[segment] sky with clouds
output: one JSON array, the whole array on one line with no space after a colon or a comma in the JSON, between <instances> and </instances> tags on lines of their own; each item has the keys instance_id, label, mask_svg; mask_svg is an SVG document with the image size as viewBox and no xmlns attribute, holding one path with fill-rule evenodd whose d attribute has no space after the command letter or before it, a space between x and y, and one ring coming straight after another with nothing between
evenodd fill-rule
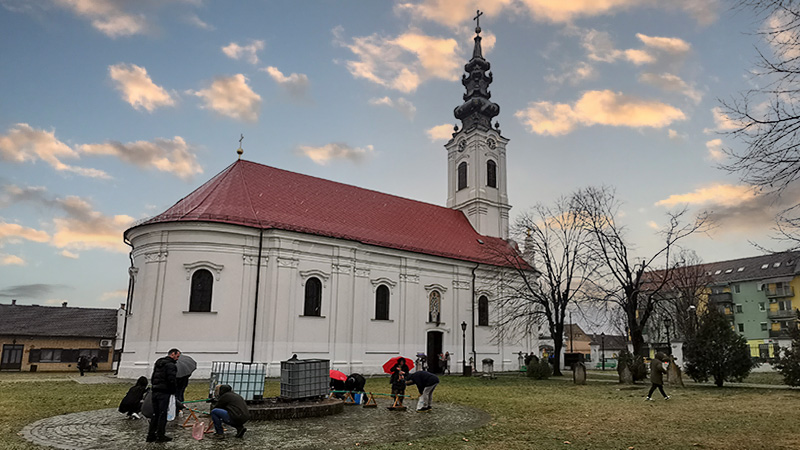
<instances>
[{"instance_id":1,"label":"sky with clouds","mask_svg":"<svg viewBox=\"0 0 800 450\"><path fill-rule=\"evenodd\" d=\"M665 212L683 207L714 212L717 228L684 242L708 262L758 254L748 240L767 245L775 213L798 197L791 190L779 198L765 197L718 168L725 160L725 150L741 145L722 133L734 126L719 107L719 101L759 84L751 75L758 48L770 51L752 32L768 25L720 0L479 0L424 0L316 2L228 2L205 0L0 0L0 251L0 302L9 302L117 307L125 298L129 249L121 233L135 222L160 213L234 161L241 134L246 160L441 205L446 202L446 153L443 147L456 123L452 110L462 102L461 74L472 51L476 9L482 9L483 51L493 70L492 100L499 104L501 133L508 138L508 187L513 216L540 202L547 203L588 185L612 185L623 204L621 215L636 253L651 253L660 243L656 230L666 223Z\"/></svg>"}]
</instances>

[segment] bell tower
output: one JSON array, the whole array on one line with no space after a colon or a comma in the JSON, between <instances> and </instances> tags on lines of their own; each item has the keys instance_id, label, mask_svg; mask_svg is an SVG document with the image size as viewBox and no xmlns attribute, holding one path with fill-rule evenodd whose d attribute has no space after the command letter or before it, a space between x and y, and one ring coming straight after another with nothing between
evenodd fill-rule
<instances>
[{"instance_id":1,"label":"bell tower","mask_svg":"<svg viewBox=\"0 0 800 450\"><path fill-rule=\"evenodd\" d=\"M489 62L482 57L479 17L482 13L478 12L474 50L472 57L463 69L468 74L462 75L462 83L466 89L463 99L464 103L454 109L454 116L462 122L461 128L456 126L452 138L445 146L448 153L448 190L447 207L460 210L464 213L477 232L483 235L508 239L510 205L508 203L506 173L506 146L509 141L501 135L498 122L492 129L491 120L499 114L500 106L490 100L491 94L488 89L493 80Z\"/></svg>"}]
</instances>

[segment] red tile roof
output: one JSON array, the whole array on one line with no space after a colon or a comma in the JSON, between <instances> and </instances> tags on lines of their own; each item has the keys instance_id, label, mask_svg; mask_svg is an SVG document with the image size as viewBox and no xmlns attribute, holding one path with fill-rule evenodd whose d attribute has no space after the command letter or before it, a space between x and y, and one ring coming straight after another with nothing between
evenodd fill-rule
<instances>
[{"instance_id":1,"label":"red tile roof","mask_svg":"<svg viewBox=\"0 0 800 450\"><path fill-rule=\"evenodd\" d=\"M238 160L163 213L133 227L166 222L195 221L227 223L265 229L280 229L349 240L377 246L494 265L509 266L512 259L519 263L516 251L501 239L478 234L461 211L451 209L271 167L243 160Z\"/></svg>"}]
</instances>

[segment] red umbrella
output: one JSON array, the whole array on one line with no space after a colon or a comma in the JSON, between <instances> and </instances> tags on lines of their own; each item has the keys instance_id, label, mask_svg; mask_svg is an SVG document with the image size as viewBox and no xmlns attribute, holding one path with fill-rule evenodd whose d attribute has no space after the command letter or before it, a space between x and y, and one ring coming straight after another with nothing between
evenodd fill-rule
<instances>
[{"instance_id":1,"label":"red umbrella","mask_svg":"<svg viewBox=\"0 0 800 450\"><path fill-rule=\"evenodd\" d=\"M330 374L330 378L341 381L345 381L347 379L347 375L340 371L331 369L329 372Z\"/></svg>"},{"instance_id":2,"label":"red umbrella","mask_svg":"<svg viewBox=\"0 0 800 450\"><path fill-rule=\"evenodd\" d=\"M400 356L392 358L385 363L382 367L385 373L392 373L392 370L397 366L398 362L402 359L405 363L409 370L413 369L414 367L413 361L411 359Z\"/></svg>"}]
</instances>

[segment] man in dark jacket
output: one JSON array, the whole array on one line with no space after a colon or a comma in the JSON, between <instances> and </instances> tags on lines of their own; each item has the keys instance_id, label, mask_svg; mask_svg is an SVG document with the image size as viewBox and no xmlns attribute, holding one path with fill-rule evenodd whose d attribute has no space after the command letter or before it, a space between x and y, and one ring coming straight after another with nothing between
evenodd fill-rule
<instances>
[{"instance_id":1,"label":"man in dark jacket","mask_svg":"<svg viewBox=\"0 0 800 450\"><path fill-rule=\"evenodd\" d=\"M176 381L177 369L176 362L181 353L178 349L174 348L169 350L168 355L157 360L154 365L154 369L151 377L152 391L153 415L149 425L146 442L167 442L172 440L172 437L166 436L165 431L170 398L176 393Z\"/></svg>"},{"instance_id":2,"label":"man in dark jacket","mask_svg":"<svg viewBox=\"0 0 800 450\"><path fill-rule=\"evenodd\" d=\"M345 390L352 392L350 393L359 392L364 392L366 380L363 376L357 373L349 375L345 382Z\"/></svg>"},{"instance_id":3,"label":"man in dark jacket","mask_svg":"<svg viewBox=\"0 0 800 450\"><path fill-rule=\"evenodd\" d=\"M416 410L419 411L426 411L431 409L432 397L433 390L435 389L439 382L439 378L435 375L426 371L417 371L407 376L406 381L407 385L415 384L417 387L420 394Z\"/></svg>"},{"instance_id":4,"label":"man in dark jacket","mask_svg":"<svg viewBox=\"0 0 800 450\"><path fill-rule=\"evenodd\" d=\"M668 371L663 367L663 363L667 360L667 356L660 352L655 355L655 358L651 361L650 366L651 374L650 372L651 387L648 393L646 400L650 401L654 400L651 397L656 388L658 388L661 394L664 396L665 400L669 400L671 398L665 392L663 386L663 374Z\"/></svg>"},{"instance_id":5,"label":"man in dark jacket","mask_svg":"<svg viewBox=\"0 0 800 450\"><path fill-rule=\"evenodd\" d=\"M250 413L244 399L233 391L230 385L219 385L215 390L216 400L212 401L211 417L215 428L215 437L221 438L224 437L224 429L222 423L230 424L237 429L236 438L242 438L247 430L244 425L250 418Z\"/></svg>"}]
</instances>

